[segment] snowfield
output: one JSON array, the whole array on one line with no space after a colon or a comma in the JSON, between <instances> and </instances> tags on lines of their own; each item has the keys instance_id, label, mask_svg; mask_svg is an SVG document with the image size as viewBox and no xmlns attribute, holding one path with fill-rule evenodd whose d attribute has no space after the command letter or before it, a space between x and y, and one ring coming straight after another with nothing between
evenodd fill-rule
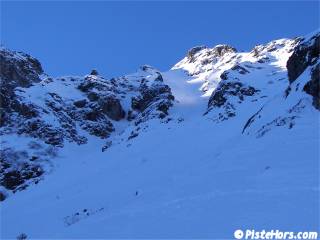
<instances>
[{"instance_id":1,"label":"snowfield","mask_svg":"<svg viewBox=\"0 0 320 240\"><path fill-rule=\"evenodd\" d=\"M88 140L80 145L65 140L63 147L57 149L56 155L42 165L46 171L38 183L29 185L25 190L13 192L2 188L8 196L1 204L1 239L14 239L23 232L31 239L64 239L125 238L174 239L178 238L193 239L233 239L234 230L242 229L294 231L320 231L319 216L319 111L313 104L312 96L303 91L303 87L309 80L314 65L310 65L294 82L289 82L286 64L297 45L302 43L296 40L282 39L256 46L251 52L239 52L225 45L219 45L214 48L201 47L191 52L170 70L161 73L163 84L170 86L174 100L165 117L151 117L138 124L125 118L118 121L111 120L115 130L106 138L99 138L80 128L81 122L76 123L77 132ZM56 80L43 86L43 80L18 95L45 108L46 92L55 92L65 99L79 101L86 95L76 89L70 79L66 78L63 83ZM137 96L135 90L139 85L141 76L147 80L148 88L152 86L159 71L147 66L145 70L124 77L125 81L132 84L131 88L123 87L121 103L126 113L130 108L131 98ZM2 134L2 146L31 151L28 146L29 136L12 133ZM42 113L47 122L59 124L53 115ZM303 38L305 42L314 36L319 37L319 31ZM145 114L155 116L152 109ZM289 84L292 90L287 94ZM111 146L105 149L107 141ZM132 132L138 133L133 138Z\"/></svg>"}]
</instances>

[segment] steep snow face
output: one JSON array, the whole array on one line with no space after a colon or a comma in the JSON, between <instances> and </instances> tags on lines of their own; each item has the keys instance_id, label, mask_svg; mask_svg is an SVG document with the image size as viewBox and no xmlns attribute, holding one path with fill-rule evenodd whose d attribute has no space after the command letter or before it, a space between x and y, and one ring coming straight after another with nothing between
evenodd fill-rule
<instances>
[{"instance_id":1,"label":"steep snow face","mask_svg":"<svg viewBox=\"0 0 320 240\"><path fill-rule=\"evenodd\" d=\"M290 83L286 66L290 56L306 45L306 39L312 39L306 46L314 45L318 31L307 37L294 40L283 39L257 46L250 52L238 52L228 45L219 45L211 49L203 46L191 49L187 56L167 72L161 73L149 66L143 66L135 73L112 79L105 79L96 73L83 77L48 78L27 88L16 87L13 91L17 99L25 104L29 101L39 109L48 110L43 115L29 116L31 120L40 119L63 131L63 146L57 148L37 136L17 132L6 123L0 129L12 129L2 135L3 156L1 160L1 177L11 171L7 180L17 179L30 181L17 176L29 176L31 171L35 182L22 191L18 188L0 190L8 196L1 204L1 238L14 238L23 233L32 238L193 238L231 239L236 229L296 231L317 231L319 227L319 114L313 103L313 94L319 80L312 75L319 62L319 52L296 79ZM68 140L63 122L46 103L59 103L59 112L70 117L78 136L86 137L86 141L80 144ZM104 138L84 126L95 123L102 127L97 133L105 132L108 121L113 127ZM6 107L8 117L17 116L27 119L14 108ZM89 115L90 120L82 117L94 110L104 117L92 122L94 115ZM108 108L105 104L110 97L112 101ZM5 168L8 164L2 159L9 159L9 170ZM42 167L38 172L33 167ZM48 93L55 93L54 98Z\"/></svg>"}]
</instances>

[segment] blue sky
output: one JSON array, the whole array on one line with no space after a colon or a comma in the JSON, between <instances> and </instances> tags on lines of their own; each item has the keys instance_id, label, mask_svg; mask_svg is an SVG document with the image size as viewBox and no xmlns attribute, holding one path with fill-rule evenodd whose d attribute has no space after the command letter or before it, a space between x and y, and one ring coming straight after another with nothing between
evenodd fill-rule
<instances>
[{"instance_id":1,"label":"blue sky","mask_svg":"<svg viewBox=\"0 0 320 240\"><path fill-rule=\"evenodd\" d=\"M69 75L83 75L89 73L91 69L95 68L106 77L112 77L133 72L142 64L152 65L163 71L168 69L186 54L187 50L196 45L203 45L212 46L222 43L230 44L240 50L249 50L255 45L279 38L300 36L312 31L319 27L319 1L287 1L283 2L275 1L264 2L258 1L227 1L223 2L215 1L196 1L154 2L140 1L122 2L98 1L16 2L1 2L1 42L10 49L24 51L38 58L41 62L46 72L52 76Z\"/></svg>"}]
</instances>

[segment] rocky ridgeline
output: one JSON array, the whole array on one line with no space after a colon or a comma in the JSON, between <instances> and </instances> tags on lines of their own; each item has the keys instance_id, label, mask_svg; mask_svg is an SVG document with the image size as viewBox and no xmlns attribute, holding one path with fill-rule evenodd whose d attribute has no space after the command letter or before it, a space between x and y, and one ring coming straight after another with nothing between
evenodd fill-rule
<instances>
[{"instance_id":1,"label":"rocky ridgeline","mask_svg":"<svg viewBox=\"0 0 320 240\"><path fill-rule=\"evenodd\" d=\"M230 58L236 56L237 50L229 45L218 45L212 48L209 48L205 46L198 46L193 48L189 50L186 57L181 61L174 66L173 69L178 69L180 68L185 69L189 76L197 76L201 74L215 70L218 67L214 65L221 62L225 59Z\"/></svg>"},{"instance_id":2,"label":"rocky ridgeline","mask_svg":"<svg viewBox=\"0 0 320 240\"><path fill-rule=\"evenodd\" d=\"M44 74L40 62L26 54L2 48L0 52L1 62L1 113L0 132L1 136L0 181L1 187L13 192L24 189L31 183L36 183L43 177L44 165L48 165L57 153L58 149L64 146L66 142L73 142L77 144L87 144L89 134L106 140L115 130L115 122L124 121L129 125L138 125L151 119L157 118L162 119L166 117L174 99L168 86L164 84L160 72L149 66L143 66L136 74L110 79L105 79L95 70L85 77L68 77L52 78ZM26 139L26 146L21 146L21 150L14 147L10 140L12 136L19 136ZM6 195L3 190L0 199L4 199Z\"/></svg>"},{"instance_id":3,"label":"rocky ridgeline","mask_svg":"<svg viewBox=\"0 0 320 240\"><path fill-rule=\"evenodd\" d=\"M217 61L226 54L235 53L237 52L237 50L231 46L227 45L218 45L213 48L209 48L205 46L198 46L193 48L188 51L187 56L187 62L192 63L196 62L197 58L201 57L203 58L201 62L204 65L209 64L215 61Z\"/></svg>"},{"instance_id":4,"label":"rocky ridgeline","mask_svg":"<svg viewBox=\"0 0 320 240\"><path fill-rule=\"evenodd\" d=\"M308 97L304 93L311 95L313 99L313 104L318 110L320 105L319 94L320 94L319 83L319 50L320 46L319 39L319 31L303 38L287 39L283 39L272 41L266 44L256 46L249 52L239 52L234 48L228 45L218 45L212 48L204 46L193 47L187 54L188 55L172 68L185 70L187 74L194 77L198 81L203 83L200 89L203 91L204 95L209 96L208 106L205 116L216 123L222 122L235 117L239 117L243 119L245 127L243 131L247 133L249 132L248 128L255 119L262 118L259 113L263 112L264 105L272 105L273 99L280 95L285 100L292 88L297 95L300 95L296 98L301 100L305 97L305 101L293 102L286 106L288 112L283 114L283 116L276 116L268 122L261 125L259 130L255 130L256 136L263 136L271 126L285 126L289 128L293 128L295 120L301 112L302 106ZM274 108L280 108L275 105Z\"/></svg>"},{"instance_id":5,"label":"rocky ridgeline","mask_svg":"<svg viewBox=\"0 0 320 240\"><path fill-rule=\"evenodd\" d=\"M289 82L286 82L287 74L285 63L279 63L279 61L284 55L289 57L292 53L294 48L298 43L297 39L292 40L288 39L281 39L262 45L257 45L249 52L239 52L234 48L228 45L218 45L212 48L208 48L203 46L194 48L189 51L186 58L179 62L173 69L183 69L190 75L203 82L201 89L205 95L209 96L208 107L205 115L216 123L224 121L242 114L247 116L248 112L241 110L246 108L258 110L262 105L274 97L275 93L283 91L288 87Z\"/></svg>"}]
</instances>

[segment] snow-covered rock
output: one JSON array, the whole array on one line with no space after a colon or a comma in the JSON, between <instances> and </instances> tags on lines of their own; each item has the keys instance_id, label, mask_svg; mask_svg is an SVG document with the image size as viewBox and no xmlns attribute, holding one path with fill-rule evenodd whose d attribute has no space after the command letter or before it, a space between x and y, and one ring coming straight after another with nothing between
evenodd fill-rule
<instances>
[{"instance_id":1,"label":"snow-covered rock","mask_svg":"<svg viewBox=\"0 0 320 240\"><path fill-rule=\"evenodd\" d=\"M164 84L160 73L155 69L149 66L144 66L135 74L114 79L105 79L95 70L89 75L82 77L69 76L69 77L52 78L44 74L39 61L29 55L12 51L2 48L0 53L1 61L1 125L0 132L4 141L8 135L13 135L27 137L32 142L39 139L44 148L51 147L64 147L67 142L73 142L77 144L87 144L87 134L106 139L116 130L114 124L122 119L129 126L129 121L124 120L126 115L130 115L130 120L134 119L136 123L155 118L165 118L168 114L168 110L172 105L173 97L168 86ZM35 168L33 164L29 164L28 146L22 151L26 156L18 160L19 151L14 148L15 144L2 142L3 146L1 153L1 173L0 180L3 186L9 190L23 189L19 185L26 186L22 174L30 168L36 169L33 174L28 172L27 178L39 177L43 172L40 165ZM14 166L13 162L20 162L18 167ZM127 102L132 102L131 106Z\"/></svg>"},{"instance_id":2,"label":"snow-covered rock","mask_svg":"<svg viewBox=\"0 0 320 240\"><path fill-rule=\"evenodd\" d=\"M16 87L16 86L25 87L31 86L33 83L37 83L41 81L41 74L43 74L43 70L40 62L36 59L27 54L21 52L11 51L2 47L0 49L0 63L1 73L0 71L1 84L7 84Z\"/></svg>"}]
</instances>

